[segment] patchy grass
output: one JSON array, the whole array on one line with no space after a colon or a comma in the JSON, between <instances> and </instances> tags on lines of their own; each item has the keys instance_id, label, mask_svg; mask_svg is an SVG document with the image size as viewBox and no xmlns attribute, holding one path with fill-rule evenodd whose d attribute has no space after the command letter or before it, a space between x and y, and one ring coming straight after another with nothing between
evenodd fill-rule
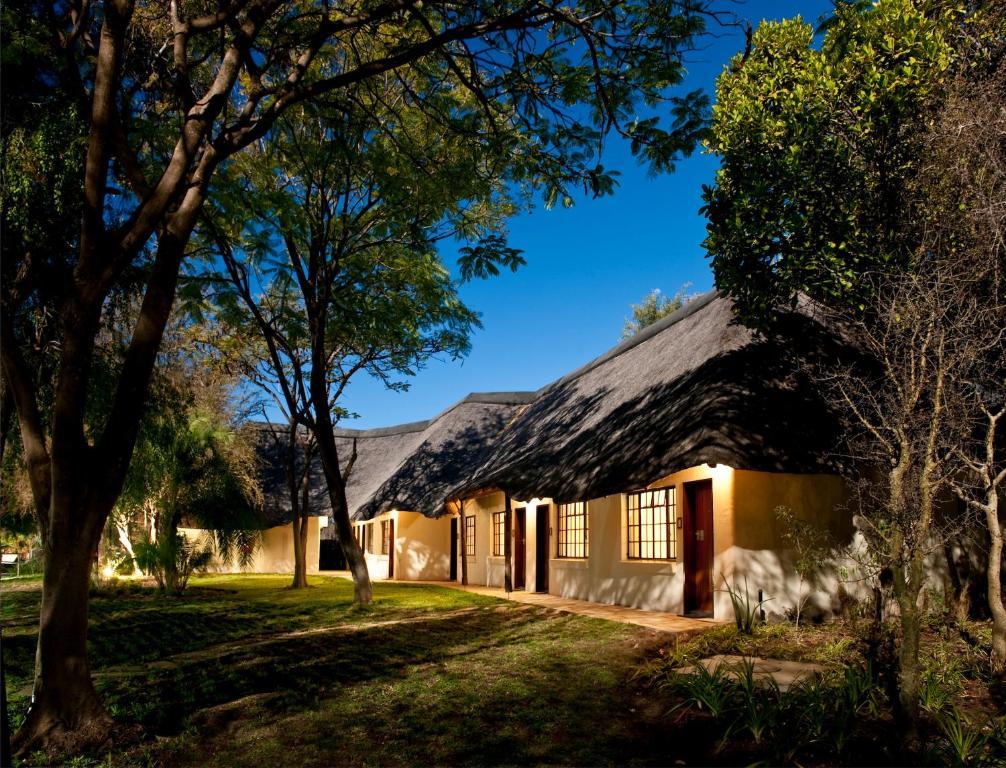
<instances>
[{"instance_id":1,"label":"patchy grass","mask_svg":"<svg viewBox=\"0 0 1006 768\"><path fill-rule=\"evenodd\" d=\"M287 576L216 576L193 579L191 591L182 598L163 597L136 584L93 594L89 643L96 684L115 718L140 723L151 738L141 746L97 757L116 765L243 765L247 764L364 765L563 763L580 764L623 762L664 763L671 759L660 739L639 738L638 687L631 683L634 672L662 637L646 629L570 615L455 590L419 585L375 585L375 604L364 609L352 607L352 583L338 578L312 578L312 590L286 590ZM4 594L5 651L13 708L22 714L30 680L39 590L26 588Z\"/></svg>"},{"instance_id":2,"label":"patchy grass","mask_svg":"<svg viewBox=\"0 0 1006 768\"><path fill-rule=\"evenodd\" d=\"M682 652L700 658L720 654L751 656L817 663L832 666L845 666L862 662L865 646L854 626L841 622L802 626L798 629L791 623L783 622L758 626L752 635L739 634L733 625L724 625L698 635L681 644Z\"/></svg>"},{"instance_id":3,"label":"patchy grass","mask_svg":"<svg viewBox=\"0 0 1006 768\"><path fill-rule=\"evenodd\" d=\"M849 698L847 669L863 668L867 652L862 627L842 622L796 629L787 623L759 627L752 636L739 635L732 626L717 627L672 646L670 637L644 629L429 585L375 584L375 604L364 609L352 606L352 583L341 578L313 577L311 590L288 590L288 576L198 576L184 598L165 597L135 582L92 593L89 641L95 682L115 718L143 726L145 739L104 754L67 757L74 766L395 765L625 765L793 763L808 765L897 763L891 721L880 692L867 691L851 717L836 705ZM1002 691L987 681L979 648L988 639L985 625L972 625L973 647L958 632L934 621L925 634L923 653L934 706L933 734L960 714L976 728L1002 709ZM733 690L728 714L717 718L694 706L695 685L674 676L682 661L717 653L817 662L834 671L827 681L798 690L796 698ZM29 694L40 590L38 580L4 581L1 607L8 686L16 726L23 716ZM933 753L921 757L934 765L957 760L942 737L933 737ZM988 732L984 753L998 760L1006 743L1005 724L1001 735ZM833 746L836 736L849 732L844 746Z\"/></svg>"}]
</instances>

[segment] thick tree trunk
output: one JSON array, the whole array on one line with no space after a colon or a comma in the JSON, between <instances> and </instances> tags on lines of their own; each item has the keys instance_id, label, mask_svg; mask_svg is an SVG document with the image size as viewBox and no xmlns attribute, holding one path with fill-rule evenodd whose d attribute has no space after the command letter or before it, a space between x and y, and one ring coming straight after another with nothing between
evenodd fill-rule
<instances>
[{"instance_id":1,"label":"thick tree trunk","mask_svg":"<svg viewBox=\"0 0 1006 768\"><path fill-rule=\"evenodd\" d=\"M329 404L329 396L325 342L325 317L323 311L320 316L312 316L312 367L310 375L310 389L314 413L314 435L317 449L321 459L337 535L354 581L354 604L368 604L372 602L372 586L363 552L353 535L345 489L345 481L340 464Z\"/></svg>"},{"instance_id":2,"label":"thick tree trunk","mask_svg":"<svg viewBox=\"0 0 1006 768\"><path fill-rule=\"evenodd\" d=\"M307 572L307 549L308 517L299 510L294 517L293 524L294 568L294 572L291 587L297 589L308 587Z\"/></svg>"},{"instance_id":3,"label":"thick tree trunk","mask_svg":"<svg viewBox=\"0 0 1006 768\"><path fill-rule=\"evenodd\" d=\"M902 636L898 654L899 668L899 703L910 737L906 743L913 747L917 741L917 730L916 725L919 716L920 704L921 665L919 658L919 650L921 631L919 610L917 606L917 592L913 597L910 590L899 599L900 619Z\"/></svg>"},{"instance_id":4,"label":"thick tree trunk","mask_svg":"<svg viewBox=\"0 0 1006 768\"><path fill-rule=\"evenodd\" d=\"M368 604L372 602L372 586L363 552L353 534L345 491L345 484L342 477L335 442L334 431L330 418L317 418L315 434L325 476L336 532L346 558L347 564L354 581L354 602L360 604ZM328 400L323 397L319 402L324 403Z\"/></svg>"},{"instance_id":5,"label":"thick tree trunk","mask_svg":"<svg viewBox=\"0 0 1006 768\"><path fill-rule=\"evenodd\" d=\"M8 435L11 430L14 413L14 402L12 390L7 386L5 379L0 374L0 465L2 465Z\"/></svg>"},{"instance_id":6,"label":"thick tree trunk","mask_svg":"<svg viewBox=\"0 0 1006 768\"><path fill-rule=\"evenodd\" d=\"M50 753L77 753L85 746L100 744L108 738L112 723L91 681L87 652L88 594L95 541L81 542L72 537L60 535L47 542L33 696L28 716L15 737L13 749L24 756L40 748Z\"/></svg>"}]
</instances>

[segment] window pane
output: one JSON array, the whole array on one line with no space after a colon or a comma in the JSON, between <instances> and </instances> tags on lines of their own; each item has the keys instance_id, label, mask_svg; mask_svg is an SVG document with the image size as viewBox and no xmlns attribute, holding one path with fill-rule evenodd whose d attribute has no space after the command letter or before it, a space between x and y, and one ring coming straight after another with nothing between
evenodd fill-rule
<instances>
[{"instance_id":1,"label":"window pane","mask_svg":"<svg viewBox=\"0 0 1006 768\"><path fill-rule=\"evenodd\" d=\"M465 535L466 537L465 546L466 557L474 557L476 553L475 546L475 515L468 515L465 519Z\"/></svg>"},{"instance_id":2,"label":"window pane","mask_svg":"<svg viewBox=\"0 0 1006 768\"><path fill-rule=\"evenodd\" d=\"M588 558L588 526L587 505L585 501L559 505L557 517L558 528L557 545L557 558Z\"/></svg>"},{"instance_id":3,"label":"window pane","mask_svg":"<svg viewBox=\"0 0 1006 768\"><path fill-rule=\"evenodd\" d=\"M495 556L503 556L505 544L505 512L501 511L492 514L492 535L493 541L492 554Z\"/></svg>"},{"instance_id":4,"label":"window pane","mask_svg":"<svg viewBox=\"0 0 1006 768\"><path fill-rule=\"evenodd\" d=\"M628 559L674 559L676 552L676 522L675 487L664 488L638 492L627 495L626 534Z\"/></svg>"}]
</instances>

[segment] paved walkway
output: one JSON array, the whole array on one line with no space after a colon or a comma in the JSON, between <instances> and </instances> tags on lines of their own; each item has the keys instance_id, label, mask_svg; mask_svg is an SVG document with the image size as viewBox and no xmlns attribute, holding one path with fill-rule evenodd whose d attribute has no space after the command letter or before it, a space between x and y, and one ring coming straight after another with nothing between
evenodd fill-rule
<instances>
[{"instance_id":1,"label":"paved walkway","mask_svg":"<svg viewBox=\"0 0 1006 768\"><path fill-rule=\"evenodd\" d=\"M402 581L403 585L421 583L461 590L543 607L562 612L636 625L662 632L673 634L679 638L694 634L722 624L722 622L711 619L690 618L662 612L650 611L618 605L610 605L560 597L552 594L517 591L511 592L508 597L502 588L473 585L463 586L455 582L429 582Z\"/></svg>"},{"instance_id":2,"label":"paved walkway","mask_svg":"<svg viewBox=\"0 0 1006 768\"><path fill-rule=\"evenodd\" d=\"M697 662L711 672L723 666L726 676L739 677L744 664L749 663L753 666L753 675L756 680L763 681L771 677L778 685L780 690L784 692L798 682L826 672L828 668L819 664L777 659L765 659L757 657L746 657L735 655L715 655ZM695 668L683 670L683 672L694 672Z\"/></svg>"}]
</instances>

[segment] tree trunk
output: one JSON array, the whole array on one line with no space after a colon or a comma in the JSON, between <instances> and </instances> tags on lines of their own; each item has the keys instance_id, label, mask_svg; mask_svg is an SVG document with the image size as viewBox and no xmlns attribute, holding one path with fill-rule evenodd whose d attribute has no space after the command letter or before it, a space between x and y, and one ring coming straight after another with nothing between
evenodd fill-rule
<instances>
[{"instance_id":1,"label":"tree trunk","mask_svg":"<svg viewBox=\"0 0 1006 768\"><path fill-rule=\"evenodd\" d=\"M88 594L95 541L89 541L84 545L74 537L65 535L51 536L46 546L41 608L32 703L25 721L15 737L14 748L21 756L43 748L49 753L79 753L83 747L101 744L108 738L112 723L91 681L87 652Z\"/></svg>"},{"instance_id":2,"label":"tree trunk","mask_svg":"<svg viewBox=\"0 0 1006 768\"><path fill-rule=\"evenodd\" d=\"M901 710L911 730L915 732L915 724L918 720L920 704L919 697L921 678L921 666L919 658L919 650L921 631L919 611L915 601L907 593L904 599L899 599L900 618L902 638L899 650L899 697Z\"/></svg>"},{"instance_id":3,"label":"tree trunk","mask_svg":"<svg viewBox=\"0 0 1006 768\"><path fill-rule=\"evenodd\" d=\"M142 572L137 564L134 552L129 538L128 527L128 523L124 524L117 524L116 529L120 544L125 550L129 556L132 564L134 577L142 577Z\"/></svg>"},{"instance_id":4,"label":"tree trunk","mask_svg":"<svg viewBox=\"0 0 1006 768\"><path fill-rule=\"evenodd\" d=\"M297 589L308 587L307 570L308 517L300 510L295 516L293 520L294 572L291 587Z\"/></svg>"},{"instance_id":5,"label":"tree trunk","mask_svg":"<svg viewBox=\"0 0 1006 768\"><path fill-rule=\"evenodd\" d=\"M345 484L341 474L333 429L330 418L319 418L316 422L315 434L325 476L327 488L337 535L354 581L354 604L368 604L372 602L372 586L363 552L352 531L345 491ZM328 399L321 399L322 404Z\"/></svg>"},{"instance_id":6,"label":"tree trunk","mask_svg":"<svg viewBox=\"0 0 1006 768\"><path fill-rule=\"evenodd\" d=\"M14 406L13 393L0 372L0 466L5 455L5 450L8 434L11 430L14 412Z\"/></svg>"},{"instance_id":7,"label":"tree trunk","mask_svg":"<svg viewBox=\"0 0 1006 768\"><path fill-rule=\"evenodd\" d=\"M163 545L164 560L161 564L164 576L164 589L169 594L180 594L180 584L181 578L178 568L178 527L180 523L180 516L174 511L161 518L167 522L163 530L158 532L159 540L159 546Z\"/></svg>"},{"instance_id":8,"label":"tree trunk","mask_svg":"<svg viewBox=\"0 0 1006 768\"><path fill-rule=\"evenodd\" d=\"M294 570L291 588L296 589L308 587L306 562L307 550L308 514L310 498L310 469L312 461L311 440L305 441L299 476L298 472L298 427L296 422L291 419L288 429L288 437L286 459L286 474L292 514L292 534L294 554Z\"/></svg>"},{"instance_id":9,"label":"tree trunk","mask_svg":"<svg viewBox=\"0 0 1006 768\"><path fill-rule=\"evenodd\" d=\"M354 581L354 604L368 604L372 602L372 586L363 552L353 536L345 490L345 482L340 465L329 404L329 396L325 347L324 316L312 318L312 367L310 375L310 392L313 403L314 417L313 433L321 459L337 535Z\"/></svg>"},{"instance_id":10,"label":"tree trunk","mask_svg":"<svg viewBox=\"0 0 1006 768\"><path fill-rule=\"evenodd\" d=\"M993 621L992 644L992 654L991 658L993 671L1000 675L1006 667L1006 609L1002 600L1001 574L1003 551L1003 534L998 515L998 492L993 488L988 494L986 502L986 514L990 537L990 544L987 571L987 587L989 606Z\"/></svg>"},{"instance_id":11,"label":"tree trunk","mask_svg":"<svg viewBox=\"0 0 1006 768\"><path fill-rule=\"evenodd\" d=\"M461 556L461 585L468 585L467 541L467 528L464 507L464 502L462 498L459 503L459 512L460 522L459 526L460 544L459 549Z\"/></svg>"}]
</instances>

